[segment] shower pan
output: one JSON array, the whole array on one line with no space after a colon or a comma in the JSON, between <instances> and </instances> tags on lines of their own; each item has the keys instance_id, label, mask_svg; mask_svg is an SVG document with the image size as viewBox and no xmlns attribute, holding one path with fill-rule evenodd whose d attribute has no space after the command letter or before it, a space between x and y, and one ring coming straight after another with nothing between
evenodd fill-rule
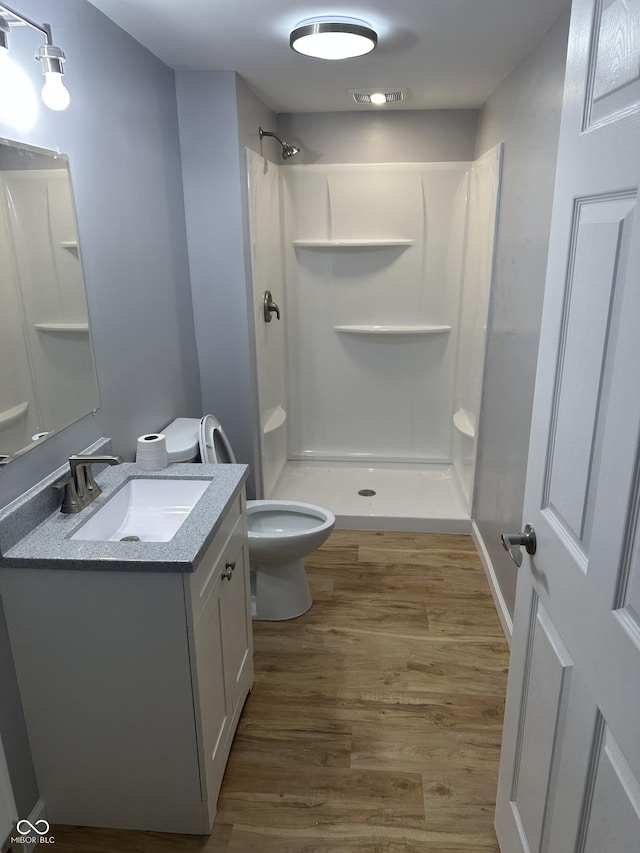
<instances>
[{"instance_id":1,"label":"shower pan","mask_svg":"<svg viewBox=\"0 0 640 853\"><path fill-rule=\"evenodd\" d=\"M262 419L260 460L266 497L316 502L332 510L340 527L462 533L470 531L488 305L492 268L501 152L498 146L476 162L297 165L276 166L248 151L250 208L255 305L268 286L282 310L282 321L268 324L255 312L259 408Z\"/></svg>"}]
</instances>

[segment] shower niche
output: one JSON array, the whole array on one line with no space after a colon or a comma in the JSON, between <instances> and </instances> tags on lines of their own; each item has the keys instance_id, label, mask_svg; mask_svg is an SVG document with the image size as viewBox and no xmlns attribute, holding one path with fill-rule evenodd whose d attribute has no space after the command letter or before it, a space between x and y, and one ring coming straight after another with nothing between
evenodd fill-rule
<instances>
[{"instance_id":1,"label":"shower niche","mask_svg":"<svg viewBox=\"0 0 640 853\"><path fill-rule=\"evenodd\" d=\"M265 496L321 503L334 511L341 526L402 530L469 531L472 510L474 470L479 428L485 340L495 234L501 151L498 146L475 162L266 166L259 156L249 153L250 201L255 297L279 280L283 320L274 331L256 318L259 402L261 412L280 406L287 418L282 421L279 452L273 450L274 437L263 436L262 462Z\"/></svg>"}]
</instances>

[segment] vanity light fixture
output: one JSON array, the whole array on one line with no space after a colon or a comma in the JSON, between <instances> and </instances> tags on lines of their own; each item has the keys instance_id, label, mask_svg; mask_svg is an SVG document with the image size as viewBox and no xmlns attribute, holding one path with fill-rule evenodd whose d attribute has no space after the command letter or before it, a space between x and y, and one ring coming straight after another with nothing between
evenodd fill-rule
<instances>
[{"instance_id":1,"label":"vanity light fixture","mask_svg":"<svg viewBox=\"0 0 640 853\"><path fill-rule=\"evenodd\" d=\"M8 51L9 24L4 18L0 17L0 54L5 55Z\"/></svg>"},{"instance_id":2,"label":"vanity light fixture","mask_svg":"<svg viewBox=\"0 0 640 853\"><path fill-rule=\"evenodd\" d=\"M52 43L51 27L47 24L39 24L18 12L4 3L0 3L0 53L5 53L8 49L10 27L26 25L40 32L44 38L44 43L38 49L34 58L40 62L45 81L42 91L42 100L50 109L58 111L66 109L70 102L70 95L62 81L64 73L63 64L66 60L64 52Z\"/></svg>"},{"instance_id":3,"label":"vanity light fixture","mask_svg":"<svg viewBox=\"0 0 640 853\"><path fill-rule=\"evenodd\" d=\"M334 17L332 18L315 18L302 21L290 34L290 46L294 51L310 57L328 60L341 60L364 55L372 51L377 45L377 34L366 22L349 18Z\"/></svg>"}]
</instances>

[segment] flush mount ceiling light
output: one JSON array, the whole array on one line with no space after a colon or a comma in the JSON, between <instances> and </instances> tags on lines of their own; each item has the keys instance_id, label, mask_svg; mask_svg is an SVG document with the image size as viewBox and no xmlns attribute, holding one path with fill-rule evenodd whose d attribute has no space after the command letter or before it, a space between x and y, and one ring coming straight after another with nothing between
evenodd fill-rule
<instances>
[{"instance_id":1,"label":"flush mount ceiling light","mask_svg":"<svg viewBox=\"0 0 640 853\"><path fill-rule=\"evenodd\" d=\"M290 34L290 46L294 51L310 57L328 60L341 60L364 55L372 51L377 46L377 33L365 22L358 19L334 18L319 18L302 21Z\"/></svg>"},{"instance_id":2,"label":"flush mount ceiling light","mask_svg":"<svg viewBox=\"0 0 640 853\"><path fill-rule=\"evenodd\" d=\"M51 27L47 24L39 24L23 15L4 3L0 3L0 55L6 54L9 47L9 35L11 26L27 26L40 32L44 37L44 44L39 47L35 57L40 63L45 82L42 91L42 98L46 106L53 110L64 110L70 104L70 94L62 82L63 74L63 64L66 60L64 52L52 42Z\"/></svg>"}]
</instances>

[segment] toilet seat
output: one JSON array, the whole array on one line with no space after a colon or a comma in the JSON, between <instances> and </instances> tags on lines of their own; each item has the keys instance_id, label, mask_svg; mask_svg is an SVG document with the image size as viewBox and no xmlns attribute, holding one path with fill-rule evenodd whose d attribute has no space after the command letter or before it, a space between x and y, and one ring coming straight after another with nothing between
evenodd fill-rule
<instances>
[{"instance_id":1,"label":"toilet seat","mask_svg":"<svg viewBox=\"0 0 640 853\"><path fill-rule=\"evenodd\" d=\"M281 540L313 532L322 533L328 528L333 527L336 518L329 511L315 505L292 501L264 500L248 500L247 505L247 518L250 537L271 538Z\"/></svg>"},{"instance_id":2,"label":"toilet seat","mask_svg":"<svg viewBox=\"0 0 640 853\"><path fill-rule=\"evenodd\" d=\"M236 463L236 459L231 446L218 419L210 413L201 418L199 429L199 442L201 462L211 464L219 464Z\"/></svg>"}]
</instances>

